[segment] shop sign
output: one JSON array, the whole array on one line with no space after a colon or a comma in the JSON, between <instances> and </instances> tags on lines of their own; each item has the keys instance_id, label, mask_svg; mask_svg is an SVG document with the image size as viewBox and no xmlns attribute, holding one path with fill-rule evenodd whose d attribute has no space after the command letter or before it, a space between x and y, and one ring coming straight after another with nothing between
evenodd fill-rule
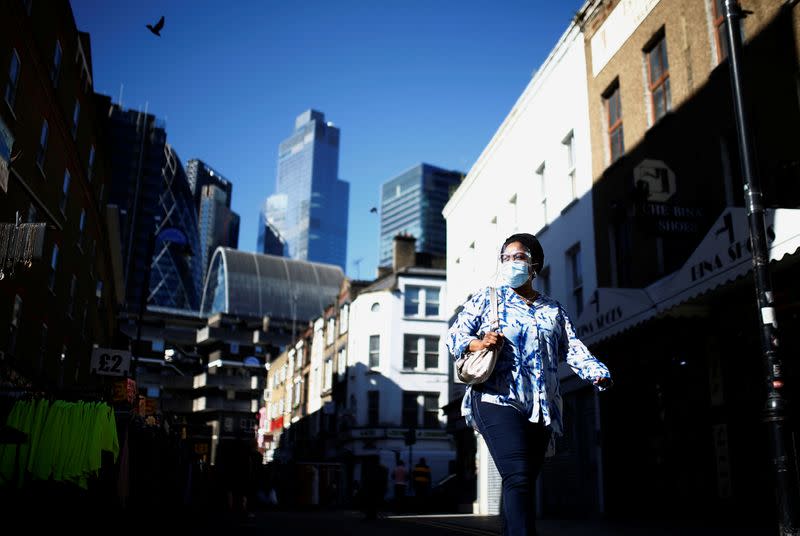
<instances>
[{"instance_id":1,"label":"shop sign","mask_svg":"<svg viewBox=\"0 0 800 536\"><path fill-rule=\"evenodd\" d=\"M90 371L95 374L101 375L120 376L130 376L130 371L131 353L128 351L103 348L94 348L91 357Z\"/></svg>"},{"instance_id":2,"label":"shop sign","mask_svg":"<svg viewBox=\"0 0 800 536\"><path fill-rule=\"evenodd\" d=\"M645 224L650 231L658 235L671 234L694 234L702 231L701 224L706 214L705 209L698 207L680 206L657 202L647 201L637 205L637 214L644 219Z\"/></svg>"},{"instance_id":3,"label":"shop sign","mask_svg":"<svg viewBox=\"0 0 800 536\"><path fill-rule=\"evenodd\" d=\"M601 335L606 337L655 314L655 308L651 297L644 289L622 288L598 288L592 295L583 312L575 323L577 335L586 342L591 342Z\"/></svg>"},{"instance_id":4,"label":"shop sign","mask_svg":"<svg viewBox=\"0 0 800 536\"><path fill-rule=\"evenodd\" d=\"M676 181L675 174L663 161L657 160L645 159L636 166L633 171L634 184L638 190L644 191L647 195L646 199L651 202L662 203L670 199L676 192Z\"/></svg>"}]
</instances>

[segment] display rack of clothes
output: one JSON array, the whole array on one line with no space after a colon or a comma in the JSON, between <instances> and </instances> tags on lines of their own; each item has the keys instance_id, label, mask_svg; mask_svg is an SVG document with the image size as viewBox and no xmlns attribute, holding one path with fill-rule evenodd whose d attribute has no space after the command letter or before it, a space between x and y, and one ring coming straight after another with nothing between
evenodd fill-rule
<instances>
[{"instance_id":1,"label":"display rack of clothes","mask_svg":"<svg viewBox=\"0 0 800 536\"><path fill-rule=\"evenodd\" d=\"M68 482L86 490L90 479L97 477L103 465L103 452L110 453L115 463L120 452L114 411L107 403L99 401L70 401L33 396L16 400L8 414L3 428L8 435L16 435L17 440L0 444L0 487L12 486L20 488L30 481L45 481Z\"/></svg>"}]
</instances>

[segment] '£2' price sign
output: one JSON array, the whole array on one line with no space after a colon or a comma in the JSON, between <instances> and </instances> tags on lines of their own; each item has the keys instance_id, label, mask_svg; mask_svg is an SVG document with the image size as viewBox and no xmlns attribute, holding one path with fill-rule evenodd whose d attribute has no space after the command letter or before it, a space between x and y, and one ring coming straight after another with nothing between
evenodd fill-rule
<instances>
[{"instance_id":1,"label":"'\u00a32' price sign","mask_svg":"<svg viewBox=\"0 0 800 536\"><path fill-rule=\"evenodd\" d=\"M128 376L130 371L131 354L130 351L101 348L95 348L92 353L91 366L90 364L91 372L101 375L124 376Z\"/></svg>"}]
</instances>

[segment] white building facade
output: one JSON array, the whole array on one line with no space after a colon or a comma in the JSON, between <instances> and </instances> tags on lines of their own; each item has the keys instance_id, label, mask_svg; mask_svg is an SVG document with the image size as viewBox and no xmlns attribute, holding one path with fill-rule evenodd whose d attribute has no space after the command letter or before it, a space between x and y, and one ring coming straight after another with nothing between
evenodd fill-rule
<instances>
[{"instance_id":1,"label":"white building facade","mask_svg":"<svg viewBox=\"0 0 800 536\"><path fill-rule=\"evenodd\" d=\"M562 303L573 320L581 314L586 299L597 287L595 263L592 196L592 177L587 78L583 33L573 22L562 36L542 66L536 73L443 211L447 224L447 273L448 289L447 310L450 315L476 290L496 282L499 249L506 237L517 232L534 233L542 244L545 256L544 266L535 283L537 289ZM499 510L499 478L492 463L480 463L489 458L485 443L478 438L478 498L474 508L477 513L496 514ZM562 370L562 389L567 407L572 404L580 414L597 415L595 393L565 366ZM598 510L602 509L602 491L599 450L594 446L584 445L572 450L572 456L588 456L594 463L592 481L585 484L596 486ZM546 498L539 493L539 507L546 510ZM549 476L546 463L540 483Z\"/></svg>"},{"instance_id":2,"label":"white building facade","mask_svg":"<svg viewBox=\"0 0 800 536\"><path fill-rule=\"evenodd\" d=\"M431 470L433 484L450 474L449 466L455 455L451 438L445 431L445 420L440 409L447 403L449 360L445 359L444 340L447 328L445 273L442 269L409 267L378 280L359 294L350 306L347 369L348 413L352 419L347 447L357 459L377 455L385 466L392 469L398 457L403 460L410 471L420 458L424 457ZM411 445L406 445L405 434L412 429L416 441Z\"/></svg>"}]
</instances>

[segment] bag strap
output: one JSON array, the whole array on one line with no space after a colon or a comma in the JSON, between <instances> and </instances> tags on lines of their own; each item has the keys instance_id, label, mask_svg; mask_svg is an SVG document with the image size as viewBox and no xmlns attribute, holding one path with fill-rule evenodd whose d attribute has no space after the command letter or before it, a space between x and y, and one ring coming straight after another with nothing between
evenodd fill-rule
<instances>
[{"instance_id":1,"label":"bag strap","mask_svg":"<svg viewBox=\"0 0 800 536\"><path fill-rule=\"evenodd\" d=\"M491 323L494 328L498 328L499 326L498 308L497 297L497 292L495 287L491 287L490 290L491 295L490 299L491 307Z\"/></svg>"}]
</instances>

